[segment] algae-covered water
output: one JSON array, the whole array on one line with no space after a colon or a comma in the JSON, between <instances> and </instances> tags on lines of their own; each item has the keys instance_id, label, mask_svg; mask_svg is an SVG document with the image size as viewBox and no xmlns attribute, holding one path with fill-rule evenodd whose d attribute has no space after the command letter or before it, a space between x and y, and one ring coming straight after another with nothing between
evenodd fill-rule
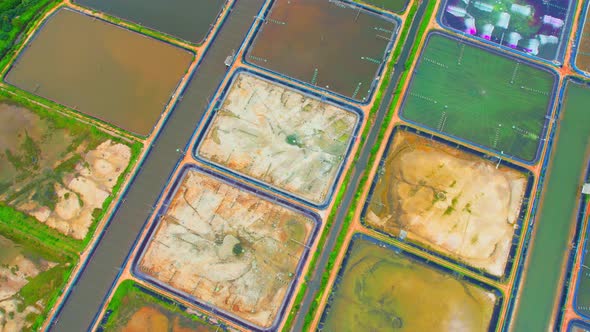
<instances>
[{"instance_id":1,"label":"algae-covered water","mask_svg":"<svg viewBox=\"0 0 590 332\"><path fill-rule=\"evenodd\" d=\"M142 136L148 135L164 110L170 98L191 62L193 57L189 52L74 11L65 9L60 9L48 19L15 62L5 78L7 82L29 92L54 101Z\"/></svg>"},{"instance_id":2,"label":"algae-covered water","mask_svg":"<svg viewBox=\"0 0 590 332\"><path fill-rule=\"evenodd\" d=\"M435 130L458 137L493 150L528 161L535 159L546 119L546 115L550 106L555 76L550 72L479 47L435 32L430 35L416 68L402 108L403 117Z\"/></svg>"},{"instance_id":3,"label":"algae-covered water","mask_svg":"<svg viewBox=\"0 0 590 332\"><path fill-rule=\"evenodd\" d=\"M536 217L535 225L537 229L532 242L533 247L528 259L528 268L524 281L521 286L519 307L512 325L514 331L544 331L548 329L554 303L558 298L559 281L566 252L569 250L568 239L571 227L576 220L582 176L587 164L586 157L590 147L590 113L587 108L590 103L590 88L569 81L567 85L559 121L559 128L551 155L551 162L543 195L543 201ZM577 294L590 293L590 285L581 287ZM586 295L586 301L590 300Z\"/></svg>"},{"instance_id":4,"label":"algae-covered water","mask_svg":"<svg viewBox=\"0 0 590 332\"><path fill-rule=\"evenodd\" d=\"M339 282L331 295L331 301L323 316L324 331L488 331L497 297L494 293L477 286L469 282L450 275L405 255L396 253L383 245L379 245L363 237L354 239L348 251L348 259L340 273Z\"/></svg>"}]
</instances>

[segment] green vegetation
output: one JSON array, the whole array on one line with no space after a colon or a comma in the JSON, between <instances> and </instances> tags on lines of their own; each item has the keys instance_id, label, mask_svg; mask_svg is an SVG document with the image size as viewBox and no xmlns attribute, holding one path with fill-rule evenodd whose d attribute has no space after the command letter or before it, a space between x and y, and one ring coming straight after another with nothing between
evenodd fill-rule
<instances>
[{"instance_id":1,"label":"green vegetation","mask_svg":"<svg viewBox=\"0 0 590 332\"><path fill-rule=\"evenodd\" d=\"M50 6L48 5L56 1L50 0L4 0L0 2L0 58L4 58L17 39L18 38L22 38L22 34L26 29L29 24L39 18L44 10Z\"/></svg>"},{"instance_id":2,"label":"green vegetation","mask_svg":"<svg viewBox=\"0 0 590 332\"><path fill-rule=\"evenodd\" d=\"M85 239L77 241L40 222L33 217L15 209L11 201L21 202L33 200L53 210L57 201L54 185L61 182L64 175L74 171L75 166L83 160L79 150L82 145L86 151L96 148L99 144L108 139L131 146L132 153L131 162L122 174L127 174L136 162L142 148L142 143L113 136L73 118L64 116L36 102L19 95L14 95L5 89L0 89L0 103L22 107L28 109L38 117L34 117L36 134L24 131L16 146L9 146L9 149L0 152L0 161L9 173L0 172L0 179L10 179L0 184L0 207L0 235L18 244L35 260L40 258L58 264L34 277L19 291L17 297L19 304L17 313L12 313L15 318L28 306L35 305L39 300L43 305L40 314L30 313L26 318L31 330L36 330L44 323L48 312L54 306L78 261L78 256L88 244L98 223L105 215L108 208L124 181L124 176L119 177L118 181L112 190L113 194L103 203L103 208L95 210L93 223ZM47 151L61 162L52 168L56 164L47 161ZM56 144L62 144L61 150L56 149ZM5 161L1 161L3 153L6 157ZM23 185L14 187L15 182ZM51 140L52 135L59 138Z\"/></svg>"},{"instance_id":3,"label":"green vegetation","mask_svg":"<svg viewBox=\"0 0 590 332\"><path fill-rule=\"evenodd\" d=\"M578 196L582 178L587 166L584 152L589 151L590 133L588 129L590 118L588 107L590 100L590 87L568 81L562 105L559 123L559 129L556 134L547 174L544 177L549 180L544 184L542 202L537 212L535 225L536 229L528 259L528 269L520 289L520 302L518 311L512 323L513 331L538 331L547 329L552 315L553 305L561 289L560 278L565 257L564 253L568 252L570 244L569 236L572 225L576 222L579 203ZM590 306L590 279L586 277L581 279L578 290L576 306ZM587 264L589 255L586 255Z\"/></svg>"},{"instance_id":4,"label":"green vegetation","mask_svg":"<svg viewBox=\"0 0 590 332\"><path fill-rule=\"evenodd\" d=\"M200 331L202 327L207 330L218 331L219 327L209 322L206 316L191 315L184 310L177 303L159 296L157 297L148 293L140 286L132 280L124 280L117 288L105 311L111 313L106 322L103 321L101 327L106 331L119 330L127 324L134 313L144 307L149 307L154 309L168 317L180 318L183 321L191 328ZM146 330L150 330L150 326L145 326ZM222 326L220 330L226 330Z\"/></svg>"},{"instance_id":5,"label":"green vegetation","mask_svg":"<svg viewBox=\"0 0 590 332\"><path fill-rule=\"evenodd\" d=\"M546 119L547 110L551 106L553 86L556 79L551 72L491 52L470 44L436 33L431 33L414 72L401 112L405 118L438 131L452 135L526 161L534 161Z\"/></svg>"}]
</instances>

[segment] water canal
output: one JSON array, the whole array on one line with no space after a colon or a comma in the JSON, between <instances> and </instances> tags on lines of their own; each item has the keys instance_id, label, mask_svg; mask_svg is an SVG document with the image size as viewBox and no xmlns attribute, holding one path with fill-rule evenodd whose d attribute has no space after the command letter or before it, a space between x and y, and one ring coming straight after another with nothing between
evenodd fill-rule
<instances>
[{"instance_id":1,"label":"water canal","mask_svg":"<svg viewBox=\"0 0 590 332\"><path fill-rule=\"evenodd\" d=\"M512 324L512 331L544 331L548 329L552 315L554 302L561 288L559 281L568 244L569 233L577 214L582 173L585 169L587 152L590 147L590 132L587 127L590 122L590 113L587 106L590 102L590 89L569 81L567 85L559 118L559 130L555 138L555 145L550 155L551 161L539 213L536 219L536 233L533 238L532 251L529 255L526 275L521 290L517 311Z\"/></svg>"}]
</instances>

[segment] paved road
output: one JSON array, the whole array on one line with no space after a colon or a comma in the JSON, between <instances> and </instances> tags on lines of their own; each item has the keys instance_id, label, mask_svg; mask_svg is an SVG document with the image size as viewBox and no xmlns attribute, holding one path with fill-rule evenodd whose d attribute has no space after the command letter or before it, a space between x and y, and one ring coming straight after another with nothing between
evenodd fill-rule
<instances>
[{"instance_id":1,"label":"paved road","mask_svg":"<svg viewBox=\"0 0 590 332\"><path fill-rule=\"evenodd\" d=\"M214 42L208 49L204 59L197 69L178 104L154 143L155 145L125 197L125 201L116 212L104 236L94 251L90 260L82 272L74 289L68 296L64 305L58 313L58 318L50 331L78 332L88 330L105 296L119 272L118 268L123 264L136 239L151 211L150 207L154 205L161 191L164 187L180 156L176 150L185 146L193 133L208 104L207 100L212 97L227 71L223 61L232 51L238 49L265 0L238 0Z\"/></svg>"},{"instance_id":2,"label":"paved road","mask_svg":"<svg viewBox=\"0 0 590 332\"><path fill-rule=\"evenodd\" d=\"M375 122L372 126L364 146L362 148L358 160L355 165L349 187L345 194L338 211L335 220L328 236L313 276L309 281L308 288L296 318L292 331L302 331L305 317L318 290L321 282L323 271L325 270L330 254L334 249L336 239L341 230L343 221L350 208L351 202L357 192L359 182L366 168L372 147L377 143L376 141L379 132L383 124L383 120L389 109L394 90L397 86L400 76L406 68L402 68L409 56L419 26L428 2L429 1L423 0L417 11L406 41L399 58L394 70L390 84L386 91L376 117Z\"/></svg>"}]
</instances>

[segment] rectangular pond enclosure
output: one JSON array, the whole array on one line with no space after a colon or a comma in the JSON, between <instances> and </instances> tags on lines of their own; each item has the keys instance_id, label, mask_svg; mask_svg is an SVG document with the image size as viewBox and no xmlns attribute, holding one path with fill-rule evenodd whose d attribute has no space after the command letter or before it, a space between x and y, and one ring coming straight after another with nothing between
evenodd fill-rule
<instances>
[{"instance_id":1,"label":"rectangular pond enclosure","mask_svg":"<svg viewBox=\"0 0 590 332\"><path fill-rule=\"evenodd\" d=\"M275 0L267 15L246 55L246 60L253 64L336 93L356 101L365 102L369 100L393 43L398 27L398 21L392 17L377 13L346 1L322 0Z\"/></svg>"},{"instance_id":2,"label":"rectangular pond enclosure","mask_svg":"<svg viewBox=\"0 0 590 332\"><path fill-rule=\"evenodd\" d=\"M131 132L144 136L149 134L189 66L194 55L187 51L69 9L60 9L47 20L17 59L6 76L5 81L24 90L75 109L83 113L107 122Z\"/></svg>"},{"instance_id":3,"label":"rectangular pond enclosure","mask_svg":"<svg viewBox=\"0 0 590 332\"><path fill-rule=\"evenodd\" d=\"M496 43L523 53L550 61L560 61L567 46L570 23L576 3L572 0L479 0L475 1L463 0L446 0L441 8L440 19L443 26L476 38Z\"/></svg>"},{"instance_id":4,"label":"rectangular pond enclosure","mask_svg":"<svg viewBox=\"0 0 590 332\"><path fill-rule=\"evenodd\" d=\"M201 43L211 29L222 10L226 0L208 0L204 1L184 0L73 0L77 4L91 8L134 23L192 43Z\"/></svg>"},{"instance_id":5,"label":"rectangular pond enclosure","mask_svg":"<svg viewBox=\"0 0 590 332\"><path fill-rule=\"evenodd\" d=\"M397 127L380 164L362 215L362 222L377 231L399 238L404 231L405 240L497 277L503 276L508 268L508 262L513 250L513 241L521 233L516 231L521 225L533 176L509 164L483 158L472 150L451 144L439 138L424 137L408 127Z\"/></svg>"},{"instance_id":6,"label":"rectangular pond enclosure","mask_svg":"<svg viewBox=\"0 0 590 332\"><path fill-rule=\"evenodd\" d=\"M340 176L360 124L361 111L348 109L299 90L294 90L291 86L274 82L267 78L240 70L229 83L196 149L197 157L207 162L253 179L273 188L318 206L324 205L329 201L335 185Z\"/></svg>"},{"instance_id":7,"label":"rectangular pond enclosure","mask_svg":"<svg viewBox=\"0 0 590 332\"><path fill-rule=\"evenodd\" d=\"M405 119L431 129L469 142L507 156L531 163L537 159L542 140L545 136L557 83L556 74L548 70L475 45L465 41L439 33L431 33L417 63L401 109L401 116Z\"/></svg>"},{"instance_id":8,"label":"rectangular pond enclosure","mask_svg":"<svg viewBox=\"0 0 590 332\"><path fill-rule=\"evenodd\" d=\"M284 202L258 193L251 189L206 170L189 165L183 171L166 198L157 219L142 247L143 252L134 265L135 273L159 286L222 316L254 330L268 330L275 329L283 314L308 253L308 247L315 237L319 220L318 216L288 205Z\"/></svg>"},{"instance_id":9,"label":"rectangular pond enclosure","mask_svg":"<svg viewBox=\"0 0 590 332\"><path fill-rule=\"evenodd\" d=\"M353 238L323 313L319 328L324 331L448 331L495 331L498 313L502 303L499 291L492 288L428 262L412 254L364 235L356 234Z\"/></svg>"}]
</instances>

